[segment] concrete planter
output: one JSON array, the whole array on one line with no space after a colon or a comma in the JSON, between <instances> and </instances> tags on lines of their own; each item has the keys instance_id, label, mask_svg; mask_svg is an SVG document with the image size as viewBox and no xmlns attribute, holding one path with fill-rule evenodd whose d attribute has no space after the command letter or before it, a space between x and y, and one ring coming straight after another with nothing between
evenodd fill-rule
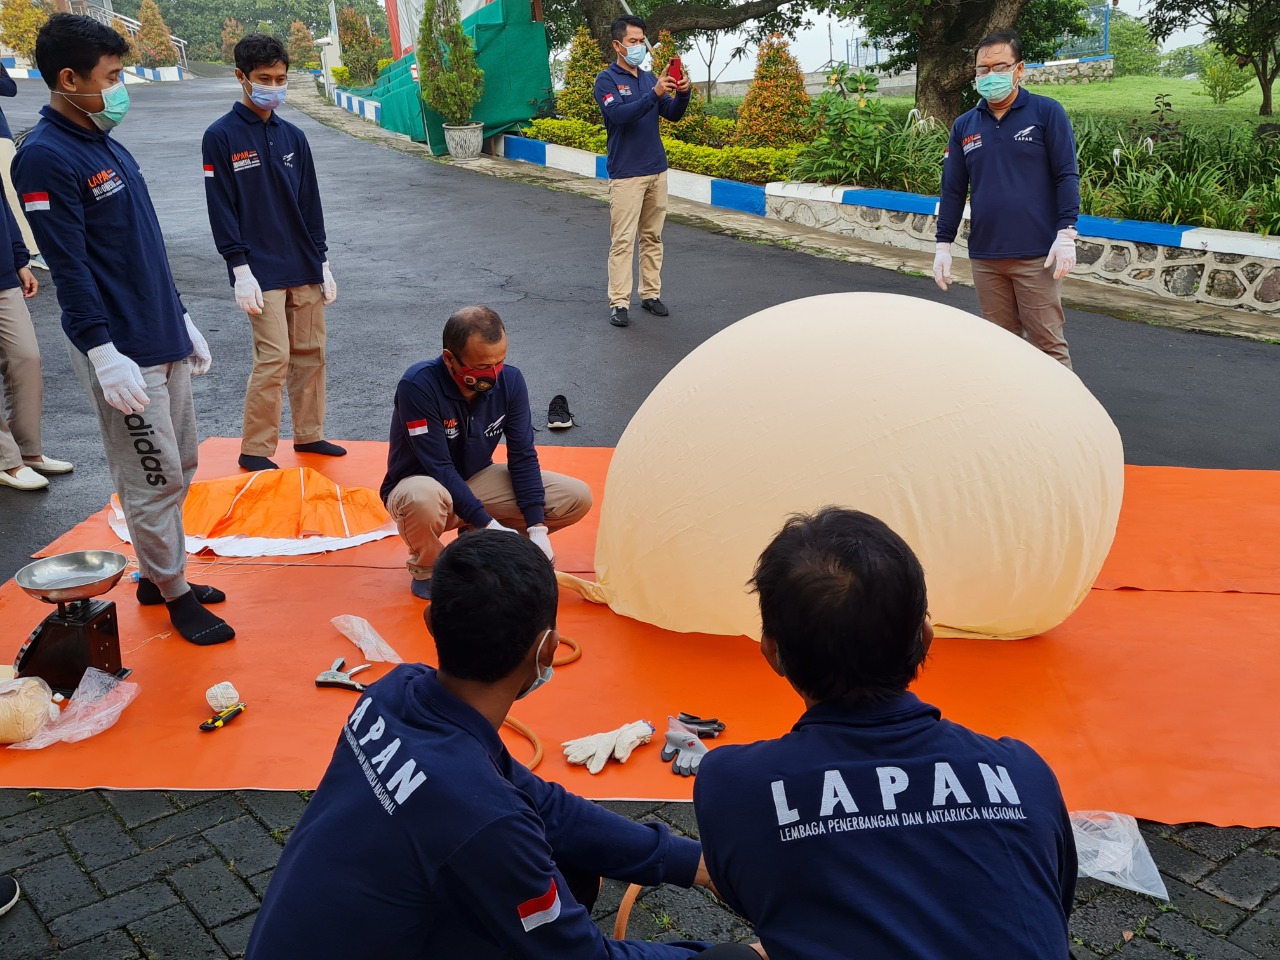
<instances>
[{"instance_id":1,"label":"concrete planter","mask_svg":"<svg viewBox=\"0 0 1280 960\"><path fill-rule=\"evenodd\" d=\"M450 156L456 161L467 161L477 159L480 155L483 142L483 125L477 122L471 122L461 125L443 124L446 145Z\"/></svg>"}]
</instances>

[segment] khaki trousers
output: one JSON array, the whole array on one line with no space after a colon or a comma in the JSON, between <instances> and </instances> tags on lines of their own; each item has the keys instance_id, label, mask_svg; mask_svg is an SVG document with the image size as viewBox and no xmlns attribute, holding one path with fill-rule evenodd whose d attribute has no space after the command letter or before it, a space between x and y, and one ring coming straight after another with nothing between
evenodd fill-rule
<instances>
[{"instance_id":1,"label":"khaki trousers","mask_svg":"<svg viewBox=\"0 0 1280 960\"><path fill-rule=\"evenodd\" d=\"M661 271L663 255L662 233L668 204L667 175L666 171L656 175L609 180L611 242L608 263L608 294L611 307L629 307L634 284L633 259L637 230L639 235L640 297L644 299L659 298L661 290Z\"/></svg>"},{"instance_id":2,"label":"khaki trousers","mask_svg":"<svg viewBox=\"0 0 1280 960\"><path fill-rule=\"evenodd\" d=\"M453 512L452 497L443 485L426 475L413 475L400 481L387 499L387 508L409 550L408 569L415 579L429 579L436 559L445 547L440 538L444 532L464 526L464 522ZM508 469L505 464L491 464L470 478L467 485L494 519L503 525L522 532L526 531L525 521L517 503ZM592 493L585 483L574 478L543 471L542 478L545 494L545 525L553 532L579 521L592 507Z\"/></svg>"},{"instance_id":3,"label":"khaki trousers","mask_svg":"<svg viewBox=\"0 0 1280 960\"><path fill-rule=\"evenodd\" d=\"M1061 302L1061 281L1053 279L1052 268L1044 268L1042 258L1027 259L970 259L972 274L983 317L1020 337L1025 336L1032 344L1070 369L1072 365L1063 332L1065 318Z\"/></svg>"},{"instance_id":4,"label":"khaki trousers","mask_svg":"<svg viewBox=\"0 0 1280 960\"><path fill-rule=\"evenodd\" d=\"M20 230L23 241L32 257L37 256L39 252L33 235L25 216L23 207L11 179L11 166L16 150L14 140L0 137L0 177L3 181L4 192L12 212Z\"/></svg>"},{"instance_id":5,"label":"khaki trousers","mask_svg":"<svg viewBox=\"0 0 1280 960\"><path fill-rule=\"evenodd\" d=\"M43 455L40 426L43 394L42 377L42 364L33 324L20 287L0 291L0 377L3 381L3 404L0 408L0 471L22 466L24 457L37 459Z\"/></svg>"},{"instance_id":6,"label":"khaki trousers","mask_svg":"<svg viewBox=\"0 0 1280 960\"><path fill-rule=\"evenodd\" d=\"M286 385L293 421L294 444L313 443L324 438L326 345L325 317L321 285L311 285L263 292L263 310L260 316L249 316L253 332L253 366L246 391L241 453L250 456L272 456L277 446Z\"/></svg>"}]
</instances>

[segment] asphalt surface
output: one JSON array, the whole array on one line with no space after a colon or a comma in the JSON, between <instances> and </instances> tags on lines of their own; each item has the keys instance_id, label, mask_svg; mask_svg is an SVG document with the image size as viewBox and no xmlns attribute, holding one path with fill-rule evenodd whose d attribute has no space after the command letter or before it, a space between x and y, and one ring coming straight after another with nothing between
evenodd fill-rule
<instances>
[{"instance_id":1,"label":"asphalt surface","mask_svg":"<svg viewBox=\"0 0 1280 960\"><path fill-rule=\"evenodd\" d=\"M866 289L942 299L931 281L734 239L672 222L667 227L663 296L673 315L660 321L638 310L628 330L609 327L604 297L607 211L595 200L387 151L285 110L311 139L324 199L339 300L329 311L328 435L335 439L385 439L394 383L407 365L437 353L443 320L459 305L486 302L504 317L511 335L510 361L526 372L536 419L553 394L566 393L580 425L543 442L612 446L653 385L692 348L733 321L772 304L820 293ZM281 843L304 804L295 794L26 793L0 790L0 872L17 871L28 895L0 925L0 957L228 956L241 950ZM1070 311L1068 334L1077 371L1119 424L1130 463L1280 470L1280 346L1182 332ZM1096 884L1083 884L1072 927L1075 956L1169 957L1166 947L1204 959L1280 956L1278 832L1146 825L1147 836L1175 900L1171 907ZM135 105L117 134L141 162L157 206L178 286L214 354L213 372L195 383L200 436L237 436L251 343L207 226L200 158L200 135L239 95L234 80L205 80L131 88ZM77 463L76 472L37 494L0 490L0 578L8 578L37 550L106 502L111 490L91 409L70 369L49 274L37 274L44 286L31 307L45 357L45 452ZM644 896L632 932L657 939L685 935L747 937L751 932L701 894L659 890ZM757 385L803 414L804 388L822 344L779 343L777 382ZM2 104L16 134L30 126L47 95L39 81L19 81L19 96ZM688 804L621 804L618 809L639 819L657 816L696 836ZM92 252L130 270L134 251L125 244ZM973 290L959 287L946 301L977 312ZM614 889L597 913L606 925L617 900ZM30 624L6 624L14 647Z\"/></svg>"}]
</instances>

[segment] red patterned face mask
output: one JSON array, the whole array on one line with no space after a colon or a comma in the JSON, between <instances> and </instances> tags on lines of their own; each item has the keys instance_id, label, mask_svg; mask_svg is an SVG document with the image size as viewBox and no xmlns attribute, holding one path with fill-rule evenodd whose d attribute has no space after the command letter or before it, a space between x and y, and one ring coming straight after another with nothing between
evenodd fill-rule
<instances>
[{"instance_id":1,"label":"red patterned face mask","mask_svg":"<svg viewBox=\"0 0 1280 960\"><path fill-rule=\"evenodd\" d=\"M504 363L500 362L490 367L477 368L467 367L457 362L455 357L456 367L451 370L451 374L460 388L466 389L479 393L483 393L493 388L504 367Z\"/></svg>"}]
</instances>

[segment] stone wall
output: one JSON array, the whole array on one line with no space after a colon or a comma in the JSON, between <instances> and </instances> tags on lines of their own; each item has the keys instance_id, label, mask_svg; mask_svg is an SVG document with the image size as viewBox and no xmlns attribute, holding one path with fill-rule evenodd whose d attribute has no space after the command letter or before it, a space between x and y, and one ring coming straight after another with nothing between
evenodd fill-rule
<instances>
[{"instance_id":1,"label":"stone wall","mask_svg":"<svg viewBox=\"0 0 1280 960\"><path fill-rule=\"evenodd\" d=\"M1104 59L1081 61L1067 61L1028 67L1025 72L1023 83L1027 85L1043 84L1062 85L1084 84L1111 80L1114 76L1114 59L1109 57Z\"/></svg>"}]
</instances>

